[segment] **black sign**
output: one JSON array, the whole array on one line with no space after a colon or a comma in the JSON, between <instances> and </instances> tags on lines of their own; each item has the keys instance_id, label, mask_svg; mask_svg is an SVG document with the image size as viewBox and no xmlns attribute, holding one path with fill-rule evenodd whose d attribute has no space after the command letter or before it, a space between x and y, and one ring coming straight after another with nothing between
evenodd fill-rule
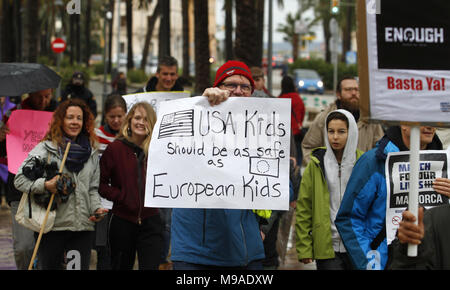
<instances>
[{"instance_id":1,"label":"black sign","mask_svg":"<svg viewBox=\"0 0 450 290\"><path fill-rule=\"evenodd\" d=\"M381 13L376 15L378 60L378 69L438 70L450 70L450 1L436 0L429 0L425 1L419 0L381 0Z\"/></svg>"}]
</instances>

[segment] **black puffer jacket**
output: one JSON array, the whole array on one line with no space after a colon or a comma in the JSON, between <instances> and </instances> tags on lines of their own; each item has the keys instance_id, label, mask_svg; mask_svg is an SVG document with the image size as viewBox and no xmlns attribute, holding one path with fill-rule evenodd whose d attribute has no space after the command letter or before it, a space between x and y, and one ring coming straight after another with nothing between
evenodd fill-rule
<instances>
[{"instance_id":1,"label":"black puffer jacket","mask_svg":"<svg viewBox=\"0 0 450 290\"><path fill-rule=\"evenodd\" d=\"M448 222L450 219L450 205L443 205L425 211L424 216L425 235L421 243L418 247L418 253L417 257L407 257L407 244L401 244L396 238L393 242L393 259L389 269L400 269L423 270L450 270L450 230Z\"/></svg>"}]
</instances>

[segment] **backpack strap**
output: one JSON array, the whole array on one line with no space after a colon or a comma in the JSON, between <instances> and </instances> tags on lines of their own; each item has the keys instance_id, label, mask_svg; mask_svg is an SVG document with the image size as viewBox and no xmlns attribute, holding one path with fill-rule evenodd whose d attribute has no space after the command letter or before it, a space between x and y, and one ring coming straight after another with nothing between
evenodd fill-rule
<instances>
[{"instance_id":1,"label":"backpack strap","mask_svg":"<svg viewBox=\"0 0 450 290\"><path fill-rule=\"evenodd\" d=\"M384 239L386 238L386 225L387 224L383 223L383 227L371 243L370 246L372 250L376 250Z\"/></svg>"}]
</instances>

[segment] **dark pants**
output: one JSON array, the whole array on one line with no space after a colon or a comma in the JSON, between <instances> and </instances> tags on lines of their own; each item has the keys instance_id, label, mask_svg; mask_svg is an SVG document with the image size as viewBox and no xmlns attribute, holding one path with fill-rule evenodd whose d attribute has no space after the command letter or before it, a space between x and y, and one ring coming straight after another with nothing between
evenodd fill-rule
<instances>
[{"instance_id":1,"label":"dark pants","mask_svg":"<svg viewBox=\"0 0 450 290\"><path fill-rule=\"evenodd\" d=\"M256 260L258 261L254 261L250 262L247 266L238 267L240 266L232 267L222 267L210 265L206 265L196 264L179 261L173 261L173 270L263 270L263 268L261 260Z\"/></svg>"},{"instance_id":2,"label":"dark pants","mask_svg":"<svg viewBox=\"0 0 450 290\"><path fill-rule=\"evenodd\" d=\"M316 260L316 265L318 270L352 270L353 268L351 261L347 253L341 253L335 252L335 258L331 259Z\"/></svg>"},{"instance_id":3,"label":"dark pants","mask_svg":"<svg viewBox=\"0 0 450 290\"><path fill-rule=\"evenodd\" d=\"M38 268L42 270L59 270L63 269L62 265L65 252L68 259L67 268L72 269L89 270L90 259L93 240L95 236L93 231L82 231L78 232L70 231L51 231L42 236L39 247L38 256ZM37 239L38 233L34 233Z\"/></svg>"},{"instance_id":4,"label":"dark pants","mask_svg":"<svg viewBox=\"0 0 450 290\"><path fill-rule=\"evenodd\" d=\"M109 238L111 247L111 257L113 270L129 270L133 269L137 252L138 256L139 270L157 270L159 266L163 244L163 226L159 215L152 216L142 221L141 225L133 223L113 215L110 226Z\"/></svg>"}]
</instances>

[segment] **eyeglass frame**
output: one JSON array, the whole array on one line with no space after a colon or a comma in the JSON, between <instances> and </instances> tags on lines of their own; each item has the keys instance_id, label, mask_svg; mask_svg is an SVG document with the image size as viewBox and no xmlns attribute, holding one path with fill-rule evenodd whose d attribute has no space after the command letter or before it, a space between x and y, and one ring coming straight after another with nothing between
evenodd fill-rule
<instances>
[{"instance_id":1,"label":"eyeglass frame","mask_svg":"<svg viewBox=\"0 0 450 290\"><path fill-rule=\"evenodd\" d=\"M241 90L242 91L247 93L252 91L252 85L250 84L245 84L229 83L227 83L223 82L219 84L218 87L230 85L228 86L236 86L233 89L225 88L230 91L235 91L239 86ZM248 87L248 92L247 89L243 89L246 88Z\"/></svg>"}]
</instances>

